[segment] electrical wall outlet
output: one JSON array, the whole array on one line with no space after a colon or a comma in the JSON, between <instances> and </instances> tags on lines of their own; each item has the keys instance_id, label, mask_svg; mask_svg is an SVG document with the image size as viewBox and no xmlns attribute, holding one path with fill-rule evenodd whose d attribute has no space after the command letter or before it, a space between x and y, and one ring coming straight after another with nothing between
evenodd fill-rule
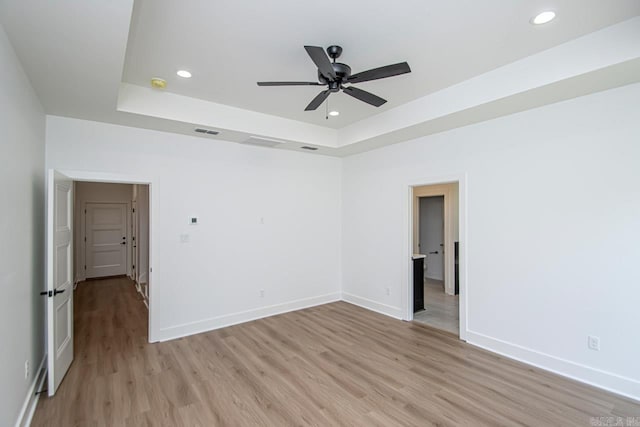
<instances>
[{"instance_id":1,"label":"electrical wall outlet","mask_svg":"<svg viewBox=\"0 0 640 427\"><path fill-rule=\"evenodd\" d=\"M390 294L390 289L388 286L386 289L386 295L389 296Z\"/></svg>"},{"instance_id":2,"label":"electrical wall outlet","mask_svg":"<svg viewBox=\"0 0 640 427\"><path fill-rule=\"evenodd\" d=\"M24 374L25 380L28 380L29 376L29 360L26 360L24 364Z\"/></svg>"},{"instance_id":3,"label":"electrical wall outlet","mask_svg":"<svg viewBox=\"0 0 640 427\"><path fill-rule=\"evenodd\" d=\"M260 297L263 298L264 298L265 294L265 290L263 289L261 289L260 292Z\"/></svg>"},{"instance_id":4,"label":"electrical wall outlet","mask_svg":"<svg viewBox=\"0 0 640 427\"><path fill-rule=\"evenodd\" d=\"M600 349L600 338L596 336L588 336L588 348L595 351L599 351Z\"/></svg>"}]
</instances>

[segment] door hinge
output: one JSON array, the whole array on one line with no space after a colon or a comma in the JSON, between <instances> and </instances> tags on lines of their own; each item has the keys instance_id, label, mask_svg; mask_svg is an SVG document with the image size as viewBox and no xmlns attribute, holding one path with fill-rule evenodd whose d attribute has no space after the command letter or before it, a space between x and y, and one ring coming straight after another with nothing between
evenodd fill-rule
<instances>
[{"instance_id":1,"label":"door hinge","mask_svg":"<svg viewBox=\"0 0 640 427\"><path fill-rule=\"evenodd\" d=\"M86 270L86 265L84 265L84 269Z\"/></svg>"},{"instance_id":2,"label":"door hinge","mask_svg":"<svg viewBox=\"0 0 640 427\"><path fill-rule=\"evenodd\" d=\"M133 207L132 212L135 213L135 208L134 209Z\"/></svg>"},{"instance_id":3,"label":"door hinge","mask_svg":"<svg viewBox=\"0 0 640 427\"><path fill-rule=\"evenodd\" d=\"M87 210L85 208L84 211L85 215L87 212Z\"/></svg>"},{"instance_id":4,"label":"door hinge","mask_svg":"<svg viewBox=\"0 0 640 427\"><path fill-rule=\"evenodd\" d=\"M85 243L87 240L85 235L84 240Z\"/></svg>"},{"instance_id":5,"label":"door hinge","mask_svg":"<svg viewBox=\"0 0 640 427\"><path fill-rule=\"evenodd\" d=\"M135 265L132 265L132 268L135 269Z\"/></svg>"}]
</instances>

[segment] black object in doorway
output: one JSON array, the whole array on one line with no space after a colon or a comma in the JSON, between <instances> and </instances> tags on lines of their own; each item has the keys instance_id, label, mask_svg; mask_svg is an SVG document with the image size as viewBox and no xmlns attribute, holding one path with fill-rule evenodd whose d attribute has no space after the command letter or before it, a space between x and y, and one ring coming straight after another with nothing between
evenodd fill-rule
<instances>
[{"instance_id":1,"label":"black object in doorway","mask_svg":"<svg viewBox=\"0 0 640 427\"><path fill-rule=\"evenodd\" d=\"M455 241L457 242L454 242L454 268L455 288L455 295L459 295L459 242Z\"/></svg>"},{"instance_id":2,"label":"black object in doorway","mask_svg":"<svg viewBox=\"0 0 640 427\"><path fill-rule=\"evenodd\" d=\"M421 310L424 310L424 257L425 256L413 257L413 270L414 304L414 313Z\"/></svg>"}]
</instances>

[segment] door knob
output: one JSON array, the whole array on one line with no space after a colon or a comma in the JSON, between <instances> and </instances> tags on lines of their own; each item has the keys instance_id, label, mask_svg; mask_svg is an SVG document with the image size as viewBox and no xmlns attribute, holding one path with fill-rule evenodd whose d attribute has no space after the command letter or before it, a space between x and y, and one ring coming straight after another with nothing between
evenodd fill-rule
<instances>
[{"instance_id":1,"label":"door knob","mask_svg":"<svg viewBox=\"0 0 640 427\"><path fill-rule=\"evenodd\" d=\"M66 292L65 291L65 289L61 290L54 289L54 296L58 294Z\"/></svg>"},{"instance_id":2,"label":"door knob","mask_svg":"<svg viewBox=\"0 0 640 427\"><path fill-rule=\"evenodd\" d=\"M126 245L126 241L122 241L124 242L121 242L122 245Z\"/></svg>"},{"instance_id":3,"label":"door knob","mask_svg":"<svg viewBox=\"0 0 640 427\"><path fill-rule=\"evenodd\" d=\"M432 251L434 252L429 252L429 254L438 254L438 251Z\"/></svg>"}]
</instances>

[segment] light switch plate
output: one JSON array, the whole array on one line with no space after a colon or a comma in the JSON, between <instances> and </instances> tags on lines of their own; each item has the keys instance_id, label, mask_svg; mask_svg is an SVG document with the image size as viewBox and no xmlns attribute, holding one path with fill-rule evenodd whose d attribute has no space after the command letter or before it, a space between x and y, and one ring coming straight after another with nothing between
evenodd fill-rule
<instances>
[{"instance_id":1,"label":"light switch plate","mask_svg":"<svg viewBox=\"0 0 640 427\"><path fill-rule=\"evenodd\" d=\"M197 225L198 223L198 217L194 216L193 216L189 218L189 224L192 225Z\"/></svg>"}]
</instances>

